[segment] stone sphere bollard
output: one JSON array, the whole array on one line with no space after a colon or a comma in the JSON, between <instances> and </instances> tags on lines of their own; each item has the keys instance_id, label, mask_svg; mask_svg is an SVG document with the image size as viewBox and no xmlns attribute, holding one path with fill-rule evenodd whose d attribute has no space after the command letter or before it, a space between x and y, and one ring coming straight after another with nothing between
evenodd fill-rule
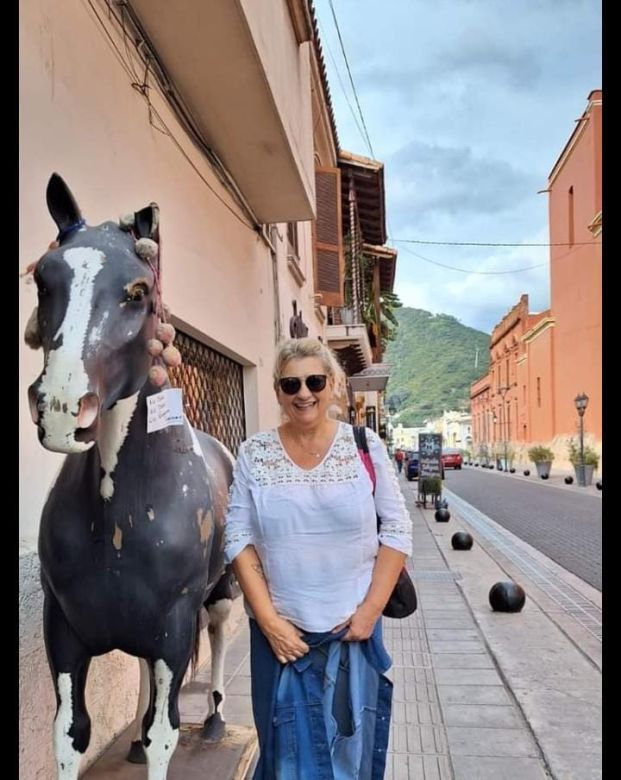
<instances>
[{"instance_id":1,"label":"stone sphere bollard","mask_svg":"<svg viewBox=\"0 0 621 780\"><path fill-rule=\"evenodd\" d=\"M478 467L479 465L478 461L477 463L476 461L474 464L475 467Z\"/></svg>"},{"instance_id":2,"label":"stone sphere bollard","mask_svg":"<svg viewBox=\"0 0 621 780\"><path fill-rule=\"evenodd\" d=\"M574 482L572 481L574 481L572 476L566 476L564 479L565 484L570 485Z\"/></svg>"},{"instance_id":3,"label":"stone sphere bollard","mask_svg":"<svg viewBox=\"0 0 621 780\"><path fill-rule=\"evenodd\" d=\"M494 464L489 464L488 467L489 469L493 470L494 468Z\"/></svg>"},{"instance_id":4,"label":"stone sphere bollard","mask_svg":"<svg viewBox=\"0 0 621 780\"><path fill-rule=\"evenodd\" d=\"M435 520L438 522L448 522L451 516L449 511L445 508L438 508L435 513Z\"/></svg>"},{"instance_id":5,"label":"stone sphere bollard","mask_svg":"<svg viewBox=\"0 0 621 780\"><path fill-rule=\"evenodd\" d=\"M516 471L517 470L513 467L512 467L509 469L510 473L514 474Z\"/></svg>"},{"instance_id":6,"label":"stone sphere bollard","mask_svg":"<svg viewBox=\"0 0 621 780\"><path fill-rule=\"evenodd\" d=\"M525 603L525 593L522 587L511 581L506 582L498 582L493 585L489 593L489 603L494 611L515 613L521 611Z\"/></svg>"},{"instance_id":7,"label":"stone sphere bollard","mask_svg":"<svg viewBox=\"0 0 621 780\"><path fill-rule=\"evenodd\" d=\"M550 477L549 476L547 473L543 473L542 475L541 473L541 479L546 480Z\"/></svg>"},{"instance_id":8,"label":"stone sphere bollard","mask_svg":"<svg viewBox=\"0 0 621 780\"><path fill-rule=\"evenodd\" d=\"M466 532L460 531L452 535L451 542L453 549L458 550L470 550L473 545L473 539L471 535Z\"/></svg>"},{"instance_id":9,"label":"stone sphere bollard","mask_svg":"<svg viewBox=\"0 0 621 780\"><path fill-rule=\"evenodd\" d=\"M527 477L530 475L530 471L529 469L525 469L523 472L524 476L528 476Z\"/></svg>"},{"instance_id":10,"label":"stone sphere bollard","mask_svg":"<svg viewBox=\"0 0 621 780\"><path fill-rule=\"evenodd\" d=\"M596 486L597 490L601 491L602 489L602 481L600 480L596 482Z\"/></svg>"}]
</instances>

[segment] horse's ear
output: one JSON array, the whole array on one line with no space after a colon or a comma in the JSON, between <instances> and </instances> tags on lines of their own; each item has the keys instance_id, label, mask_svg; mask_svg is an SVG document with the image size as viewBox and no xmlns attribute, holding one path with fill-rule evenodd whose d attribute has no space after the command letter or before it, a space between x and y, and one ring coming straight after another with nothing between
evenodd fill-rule
<instances>
[{"instance_id":1,"label":"horse's ear","mask_svg":"<svg viewBox=\"0 0 621 780\"><path fill-rule=\"evenodd\" d=\"M149 238L159 243L159 208L156 203L152 203L139 211L135 212L134 231L137 238Z\"/></svg>"},{"instance_id":2,"label":"horse's ear","mask_svg":"<svg viewBox=\"0 0 621 780\"><path fill-rule=\"evenodd\" d=\"M80 210L73 195L64 181L57 173L53 173L48 182L46 193L46 198L49 211L59 230L59 235L63 234L68 228L76 224L82 219Z\"/></svg>"}]
</instances>

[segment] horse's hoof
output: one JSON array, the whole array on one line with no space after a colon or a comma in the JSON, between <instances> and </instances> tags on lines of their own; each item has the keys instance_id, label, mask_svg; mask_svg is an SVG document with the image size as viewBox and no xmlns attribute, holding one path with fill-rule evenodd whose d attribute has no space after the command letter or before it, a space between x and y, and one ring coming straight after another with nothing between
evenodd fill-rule
<instances>
[{"instance_id":1,"label":"horse's hoof","mask_svg":"<svg viewBox=\"0 0 621 780\"><path fill-rule=\"evenodd\" d=\"M216 742L221 740L225 735L225 723L220 714L216 712L205 721L201 734L202 738L209 742Z\"/></svg>"},{"instance_id":2,"label":"horse's hoof","mask_svg":"<svg viewBox=\"0 0 621 780\"><path fill-rule=\"evenodd\" d=\"M142 742L139 740L132 742L130 748L126 758L127 761L134 764L146 764L147 762L146 754Z\"/></svg>"}]
</instances>

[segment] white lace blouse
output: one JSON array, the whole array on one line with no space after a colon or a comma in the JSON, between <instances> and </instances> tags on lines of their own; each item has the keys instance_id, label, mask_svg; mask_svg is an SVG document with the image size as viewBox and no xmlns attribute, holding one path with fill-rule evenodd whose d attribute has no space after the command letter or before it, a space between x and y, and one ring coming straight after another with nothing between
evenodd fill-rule
<instances>
[{"instance_id":1,"label":"white lace blouse","mask_svg":"<svg viewBox=\"0 0 621 780\"><path fill-rule=\"evenodd\" d=\"M366 429L370 455L376 472L376 489L373 497L371 480L358 453L351 426L340 422L333 443L322 461L310 470L301 469L288 457L276 430L258 433L243 443L238 454L225 524L225 558L228 564L249 544L254 546L261 560L272 600L278 613L306 631L327 631L350 617L367 593L378 548L376 511L381 519L379 542L409 555L411 551L411 522L397 481L396 474L381 440L372 430Z\"/></svg>"}]
</instances>

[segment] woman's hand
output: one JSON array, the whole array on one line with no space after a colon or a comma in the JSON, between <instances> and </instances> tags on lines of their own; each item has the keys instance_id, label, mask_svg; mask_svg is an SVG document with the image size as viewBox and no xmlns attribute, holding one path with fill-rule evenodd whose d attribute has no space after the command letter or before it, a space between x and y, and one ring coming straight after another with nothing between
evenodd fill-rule
<instances>
[{"instance_id":1,"label":"woman's hand","mask_svg":"<svg viewBox=\"0 0 621 780\"><path fill-rule=\"evenodd\" d=\"M301 639L302 633L299 629L286 619L279 616L276 616L260 626L279 662L283 664L288 662L297 660L309 652L309 646Z\"/></svg>"},{"instance_id":2,"label":"woman's hand","mask_svg":"<svg viewBox=\"0 0 621 780\"><path fill-rule=\"evenodd\" d=\"M333 629L332 633L336 633L346 626L350 626L348 632L343 636L341 641L360 641L368 639L372 634L376 623L381 614L381 610L367 602L363 602L348 620Z\"/></svg>"}]
</instances>

